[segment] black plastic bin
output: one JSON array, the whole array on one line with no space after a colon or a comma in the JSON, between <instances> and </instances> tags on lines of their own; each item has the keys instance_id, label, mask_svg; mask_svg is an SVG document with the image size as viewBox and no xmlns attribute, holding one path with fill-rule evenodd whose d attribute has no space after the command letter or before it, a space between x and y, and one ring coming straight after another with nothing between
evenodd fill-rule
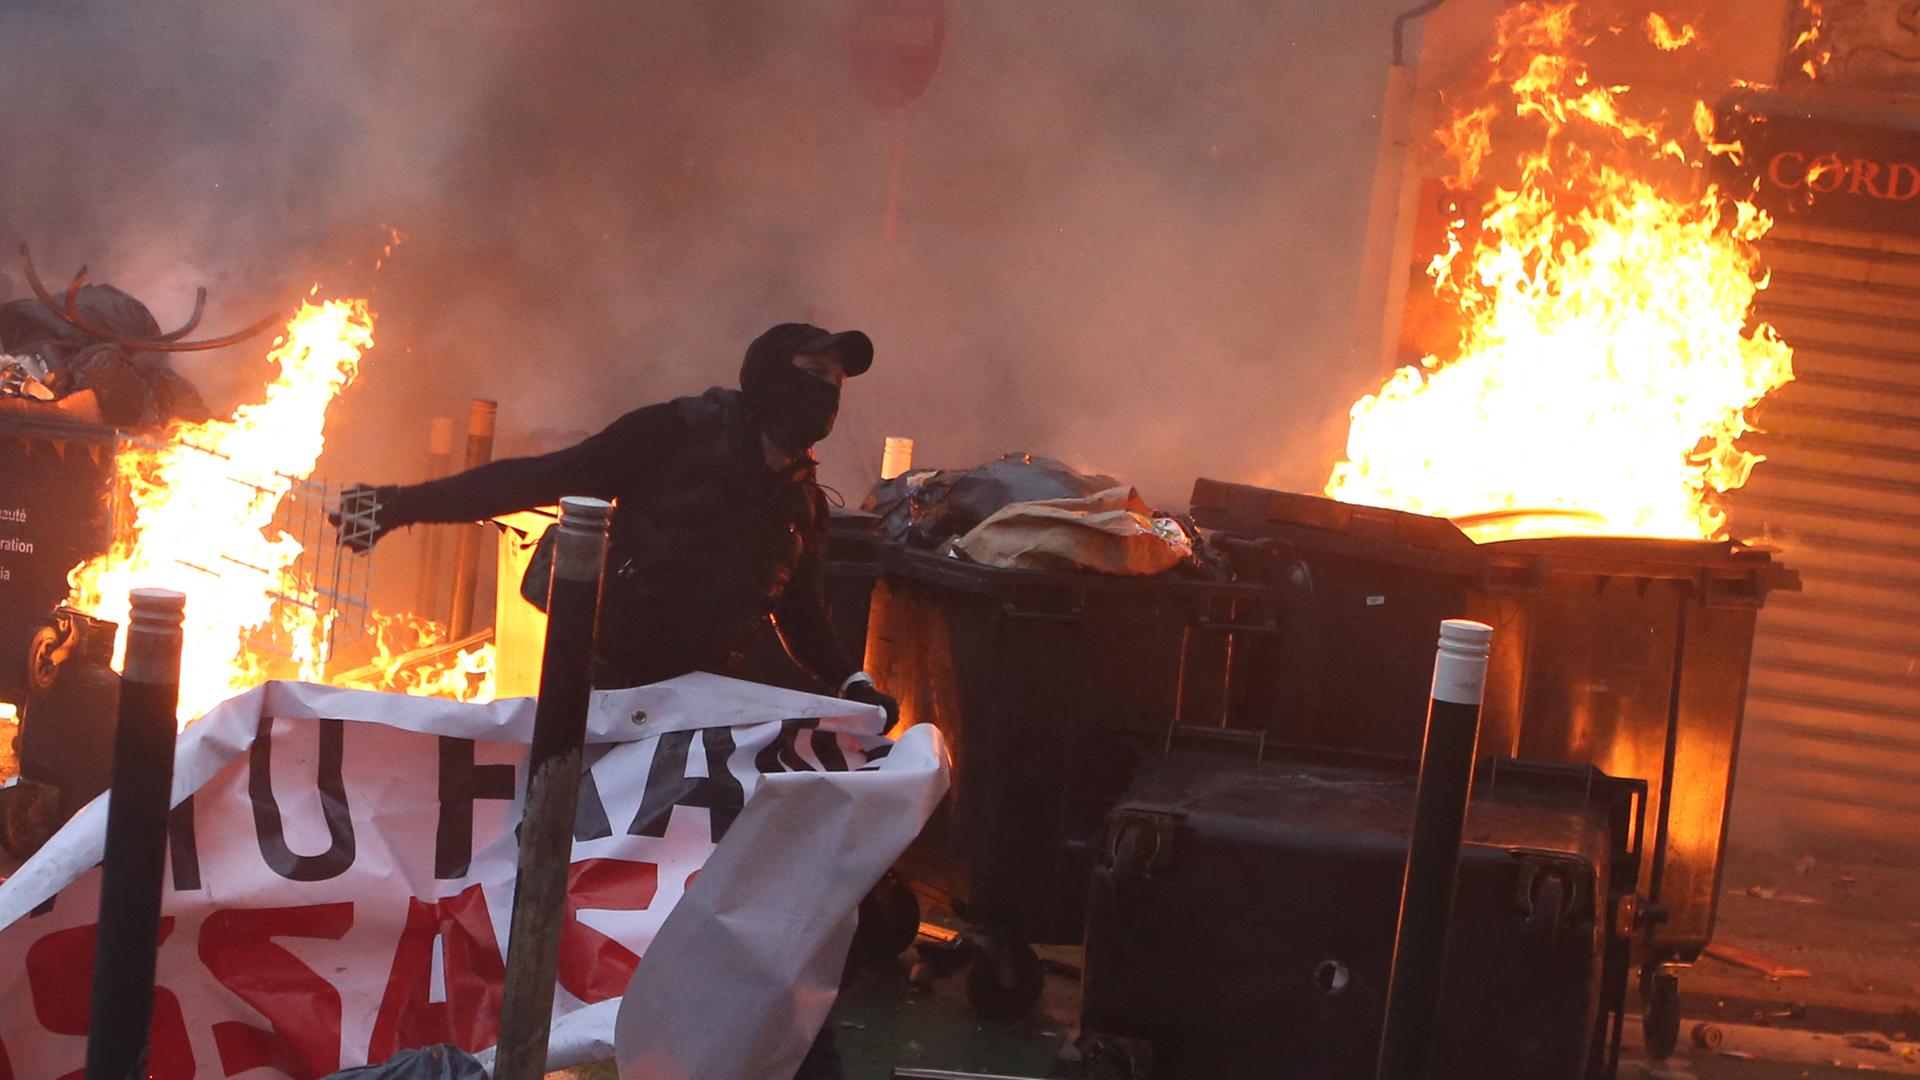
<instances>
[{"instance_id":1,"label":"black plastic bin","mask_svg":"<svg viewBox=\"0 0 1920 1080\"><path fill-rule=\"evenodd\" d=\"M1414 763L1278 749L1259 762L1182 752L1147 770L1109 816L1092 882L1079 1045L1092 1076L1190 1078L1273 1076L1373 1080L1378 1058L1417 781ZM1613 914L1633 890L1641 839L1632 832L1645 784L1607 777L1590 767L1496 761L1475 791L1460 854L1432 1075L1490 1080L1598 1080L1613 1077L1629 980L1630 948Z\"/></svg>"},{"instance_id":2,"label":"black plastic bin","mask_svg":"<svg viewBox=\"0 0 1920 1080\"><path fill-rule=\"evenodd\" d=\"M80 563L106 551L111 541L111 500L116 429L0 412L0 529L0 701L20 705L53 675L47 658L32 655L55 609L68 595L67 575Z\"/></svg>"},{"instance_id":3,"label":"black plastic bin","mask_svg":"<svg viewBox=\"0 0 1920 1080\"><path fill-rule=\"evenodd\" d=\"M1191 499L1198 524L1262 542L1258 551L1272 576L1294 581L1299 605L1263 722L1280 741L1418 755L1437 622L1444 617L1474 617L1495 627L1483 719L1481 754L1596 766L1611 775L1642 779L1649 787L1648 856L1641 864L1641 894L1653 907L1643 938L1650 963L1692 962L1711 940L1732 782L1757 612L1772 589L1798 589L1797 575L1773 563L1768 553L1738 543L1569 536L1476 545L1446 520L1201 479Z\"/></svg>"},{"instance_id":4,"label":"black plastic bin","mask_svg":"<svg viewBox=\"0 0 1920 1080\"><path fill-rule=\"evenodd\" d=\"M951 792L900 866L916 885L945 895L968 923L1031 943L1069 943L1081 940L1091 840L1114 801L1125 791L1142 756L1162 750L1173 724L1222 726L1243 688L1243 674L1259 667L1258 654L1277 641L1281 593L1269 587L1168 577L1130 578L996 569L929 554L902 551L887 561L872 603L867 662L881 685L901 698L904 721L939 725L952 752Z\"/></svg>"}]
</instances>

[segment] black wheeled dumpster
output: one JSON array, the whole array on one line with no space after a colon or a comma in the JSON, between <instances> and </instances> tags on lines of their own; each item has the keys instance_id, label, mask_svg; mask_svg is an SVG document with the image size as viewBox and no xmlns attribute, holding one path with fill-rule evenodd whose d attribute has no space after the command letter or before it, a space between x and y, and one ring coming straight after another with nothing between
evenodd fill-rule
<instances>
[{"instance_id":1,"label":"black wheeled dumpster","mask_svg":"<svg viewBox=\"0 0 1920 1080\"><path fill-rule=\"evenodd\" d=\"M68 574L79 564L106 551L112 537L115 428L0 412L0 544L0 701L23 706L30 692L51 684L53 663L47 655L36 655L48 642L49 619L68 595Z\"/></svg>"},{"instance_id":2,"label":"black wheeled dumpster","mask_svg":"<svg viewBox=\"0 0 1920 1080\"><path fill-rule=\"evenodd\" d=\"M1280 626L1280 591L1270 587L1172 577L1137 578L998 569L919 552L900 551L887 560L873 599L866 661L880 685L900 698L904 722L939 725L953 756L953 780L949 796L900 865L914 884L946 896L969 923L1019 943L1073 943L1081 940L1091 840L1145 756L1161 752L1173 724L1221 726Z\"/></svg>"},{"instance_id":3,"label":"black wheeled dumpster","mask_svg":"<svg viewBox=\"0 0 1920 1080\"><path fill-rule=\"evenodd\" d=\"M1678 1019L1673 965L1693 962L1711 940L1756 615L1771 590L1798 588L1797 575L1773 563L1768 553L1739 543L1574 536L1474 544L1448 521L1202 479L1193 490L1194 517L1202 526L1262 541L1269 574L1304 583L1287 642L1318 642L1318 650L1285 648L1264 723L1282 741L1418 755L1430 668L1424 671L1438 618L1468 616L1495 627L1483 716L1481 754L1595 766L1610 775L1644 780L1648 786L1647 858L1640 865L1641 929L1652 1020Z\"/></svg>"},{"instance_id":4,"label":"black wheeled dumpster","mask_svg":"<svg viewBox=\"0 0 1920 1080\"><path fill-rule=\"evenodd\" d=\"M1283 1076L1335 1080L1373 1080L1379 1053L1417 781L1414 762L1333 755L1288 758L1284 749L1261 761L1180 752L1148 769L1111 813L1099 842L1088 921L1080 1047L1092 1076L1219 1077ZM1645 784L1610 778L1591 767L1490 761L1473 795L1458 871L1432 1076L1521 1080L1613 1077L1629 981L1630 947L1613 914L1634 889L1640 841L1633 831Z\"/></svg>"}]
</instances>

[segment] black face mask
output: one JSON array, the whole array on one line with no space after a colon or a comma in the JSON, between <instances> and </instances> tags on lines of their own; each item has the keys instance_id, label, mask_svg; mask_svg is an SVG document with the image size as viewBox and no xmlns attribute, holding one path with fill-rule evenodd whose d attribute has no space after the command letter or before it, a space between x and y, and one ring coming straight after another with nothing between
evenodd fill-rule
<instances>
[{"instance_id":1,"label":"black face mask","mask_svg":"<svg viewBox=\"0 0 1920 1080\"><path fill-rule=\"evenodd\" d=\"M749 393L749 400L759 416L764 430L777 445L791 453L800 453L831 434L836 419L840 397L840 387L789 365L769 373L764 385L755 387Z\"/></svg>"}]
</instances>

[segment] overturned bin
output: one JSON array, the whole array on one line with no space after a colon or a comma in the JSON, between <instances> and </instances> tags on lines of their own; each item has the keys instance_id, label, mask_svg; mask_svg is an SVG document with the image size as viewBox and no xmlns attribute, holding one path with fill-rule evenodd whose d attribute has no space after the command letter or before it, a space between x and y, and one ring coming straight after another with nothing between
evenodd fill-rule
<instances>
[{"instance_id":1,"label":"overturned bin","mask_svg":"<svg viewBox=\"0 0 1920 1080\"><path fill-rule=\"evenodd\" d=\"M1417 755L1426 687L1410 657L1430 652L1435 615L1471 617L1495 626L1479 754L1596 766L1610 775L1646 780L1649 792L1640 893L1649 906L1640 916L1648 966L1695 961L1712 937L1731 790L1757 612L1772 590L1798 588L1797 575L1773 562L1767 552L1730 542L1575 536L1476 543L1444 520L1203 479L1193 488L1193 512L1200 525L1257 540L1269 574L1295 582L1298 605L1287 643L1313 642L1316 648L1283 648L1265 721L1276 739Z\"/></svg>"},{"instance_id":2,"label":"overturned bin","mask_svg":"<svg viewBox=\"0 0 1920 1080\"><path fill-rule=\"evenodd\" d=\"M998 965L1007 981L1037 988L1037 966L1025 944L1077 942L1081 939L1092 839L1144 756L1162 751L1175 725L1222 727L1260 652L1273 644L1280 622L1279 592L1269 587L1173 577L1124 577L995 568L903 549L887 558L872 601L866 662L881 686L900 697L903 723L936 723L952 749L953 778L949 796L900 865L916 885L947 897L964 920L1013 947L1013 961ZM979 1007L995 990L970 977L970 996Z\"/></svg>"}]
</instances>

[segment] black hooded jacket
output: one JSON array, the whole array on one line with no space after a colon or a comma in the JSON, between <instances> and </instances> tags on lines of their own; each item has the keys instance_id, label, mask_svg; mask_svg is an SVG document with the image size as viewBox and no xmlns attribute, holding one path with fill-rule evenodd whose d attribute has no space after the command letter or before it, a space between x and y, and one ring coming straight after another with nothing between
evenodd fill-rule
<instances>
[{"instance_id":1,"label":"black hooded jacket","mask_svg":"<svg viewBox=\"0 0 1920 1080\"><path fill-rule=\"evenodd\" d=\"M481 520L512 511L553 504L566 495L588 495L615 501L596 655L596 685L606 688L644 684L698 670L726 673L735 668L758 625L770 614L792 658L832 690L856 670L832 632L825 601L823 563L829 513L809 454L780 474L768 468L742 393L716 387L705 394L635 409L580 444L544 456L504 460L424 484L378 488L380 526Z\"/></svg>"}]
</instances>

